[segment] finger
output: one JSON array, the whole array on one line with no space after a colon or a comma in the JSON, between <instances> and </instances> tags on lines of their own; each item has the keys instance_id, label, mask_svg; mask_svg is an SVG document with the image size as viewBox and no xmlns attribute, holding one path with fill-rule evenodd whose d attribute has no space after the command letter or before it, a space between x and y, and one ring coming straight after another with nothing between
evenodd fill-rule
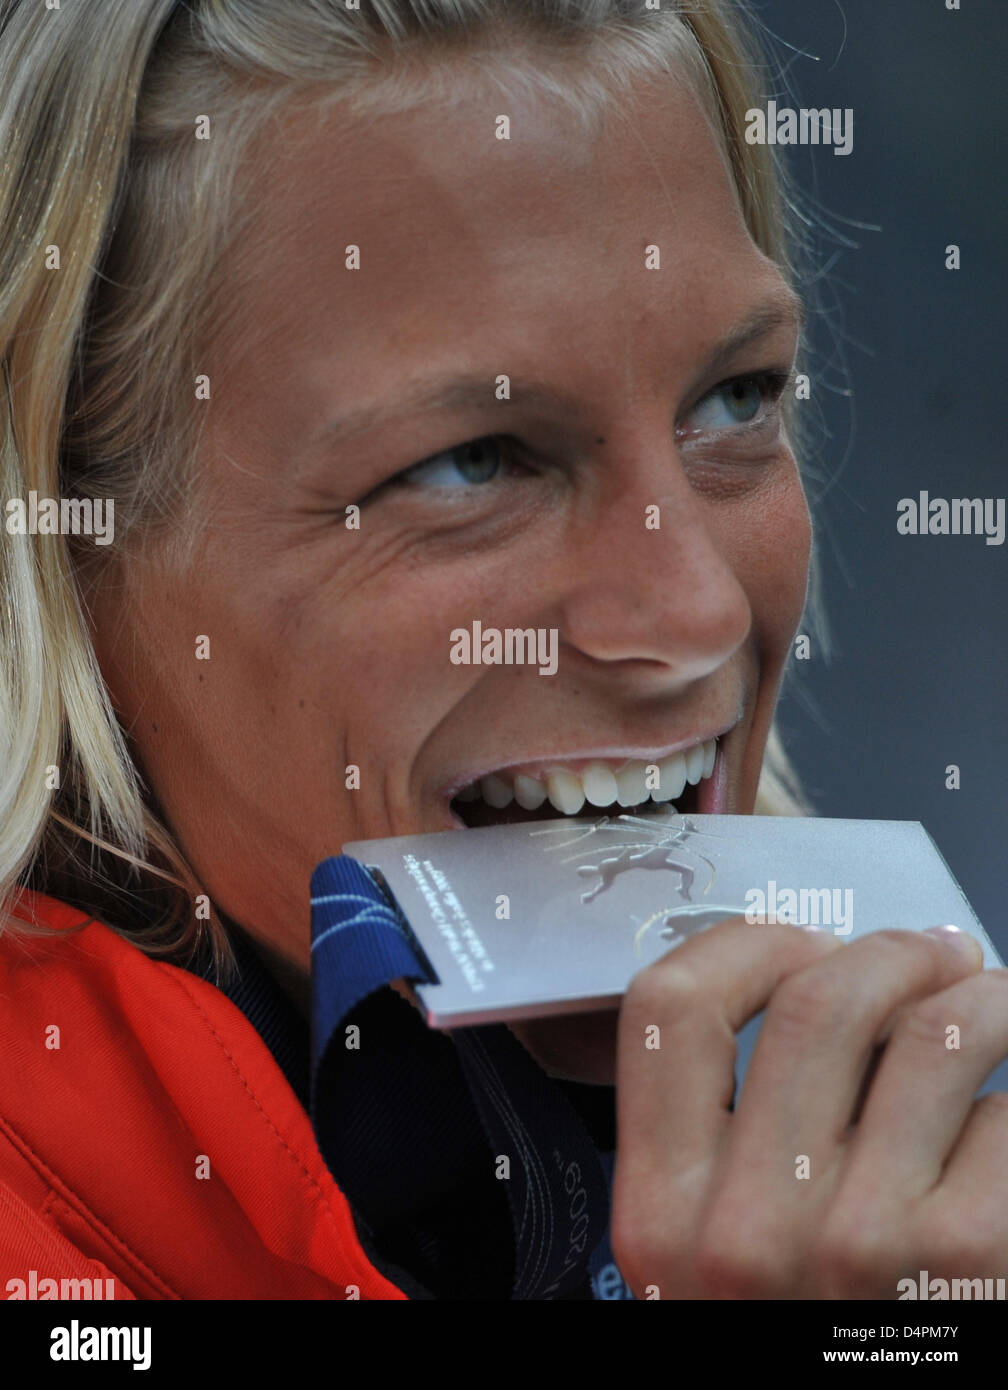
<instances>
[{"instance_id":1,"label":"finger","mask_svg":"<svg viewBox=\"0 0 1008 1390\"><path fill-rule=\"evenodd\" d=\"M796 1275L806 1250L821 1236L826 1213L843 1170L848 1128L881 1026L906 999L932 992L979 965L983 956L962 955L939 938L911 932L883 932L850 943L844 951L815 962L783 981L770 1000L733 1119L727 1129L721 1159L716 1208L707 1213L707 1241L714 1247L743 1252L745 1264L761 1267L767 1250L776 1250L774 1272L784 1286ZM842 1245L849 1232L839 1231Z\"/></svg>"},{"instance_id":2,"label":"finger","mask_svg":"<svg viewBox=\"0 0 1008 1390\"><path fill-rule=\"evenodd\" d=\"M964 932L940 938L926 933L885 931L851 942L845 951L814 963L783 982L770 1001L736 1109L726 1162L730 1170L734 1159L744 1168L746 1190L794 1189L796 1156L803 1153L812 1172L823 1173L830 1165L852 1117L880 1028L898 1006L941 989L982 964L980 949Z\"/></svg>"},{"instance_id":3,"label":"finger","mask_svg":"<svg viewBox=\"0 0 1008 1390\"><path fill-rule=\"evenodd\" d=\"M988 1075L1008 1053L1008 970L990 969L921 1000L898 1018L863 1110L862 1119L850 1145L844 1181L855 1185L885 1171L885 1191L904 1209L934 1188L969 1116L976 1093Z\"/></svg>"},{"instance_id":4,"label":"finger","mask_svg":"<svg viewBox=\"0 0 1008 1390\"><path fill-rule=\"evenodd\" d=\"M684 1171L709 1160L728 1115L734 1089L735 1033L764 1006L784 977L838 951L844 944L836 937L785 924L748 923L737 917L695 936L635 977L622 1002L618 1034L617 1109L623 1174L632 1155L637 1173L656 1165L662 1173Z\"/></svg>"},{"instance_id":5,"label":"finger","mask_svg":"<svg viewBox=\"0 0 1008 1390\"><path fill-rule=\"evenodd\" d=\"M982 955L966 934L892 932L877 933L849 944L848 949L789 977L777 990L767 1010L727 1142L724 1160L726 1207L737 1201L766 1213L768 1220L783 1222L782 1210L790 1209L796 1221L806 1219L804 1198L815 1189L820 1200L839 1176L838 1162L880 1031L898 1007L939 990L980 967Z\"/></svg>"},{"instance_id":6,"label":"finger","mask_svg":"<svg viewBox=\"0 0 1008 1390\"><path fill-rule=\"evenodd\" d=\"M926 1209L941 1215L931 1224L944 1251L949 1267L974 1276L1004 1276L1005 1252L1008 1247L1008 1092L992 1092L973 1102L967 1121L946 1163L942 1178L929 1195Z\"/></svg>"}]
</instances>

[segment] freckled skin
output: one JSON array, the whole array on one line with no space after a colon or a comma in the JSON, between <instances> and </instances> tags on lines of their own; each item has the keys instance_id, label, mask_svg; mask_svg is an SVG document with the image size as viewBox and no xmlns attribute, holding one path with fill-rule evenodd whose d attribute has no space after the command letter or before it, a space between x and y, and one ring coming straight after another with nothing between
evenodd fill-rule
<instances>
[{"instance_id":1,"label":"freckled skin","mask_svg":"<svg viewBox=\"0 0 1008 1390\"><path fill-rule=\"evenodd\" d=\"M349 840L450 828L444 788L474 764L495 766L603 745L659 746L742 719L728 742L728 811L750 812L783 666L804 603L810 535L808 515L794 459L784 437L751 455L680 448L676 422L725 377L791 364L795 331L777 328L715 380L698 379L707 352L783 283L749 238L712 138L685 82L663 79L621 100L633 137L615 120L571 159L574 125L546 102L516 110L510 142L495 141L485 100L469 94L451 112L428 108L358 126L336 111L322 122L292 110L283 124L280 162L256 193L256 219L229 273L248 333L206 348L213 395L201 448L203 499L213 518L191 571L179 571L153 547L96 592L93 621L99 658L142 768L181 846L219 908L263 945L279 974L298 989L308 970L307 882L314 865ZM411 375L435 368L486 375L486 406L415 414L322 452L311 440L324 423L368 400L394 401ZM530 463L481 495L378 485L449 446L496 433L520 439ZM529 667L452 667L448 633L477 617L487 626L559 628L559 672L546 680ZM591 1021L566 1019L525 1029L526 1040L549 1064L602 1077L613 1039ZM534 377L568 404L528 407L520 387ZM644 269L644 246L663 247L661 271ZM645 507L661 504L661 530L644 531ZM361 246L361 270L344 269L343 246ZM193 660L195 635L211 637L211 659ZM498 373L512 379L511 401L494 399ZM360 531L344 526L348 504L361 504ZM360 765L360 790L345 789L346 765Z\"/></svg>"}]
</instances>

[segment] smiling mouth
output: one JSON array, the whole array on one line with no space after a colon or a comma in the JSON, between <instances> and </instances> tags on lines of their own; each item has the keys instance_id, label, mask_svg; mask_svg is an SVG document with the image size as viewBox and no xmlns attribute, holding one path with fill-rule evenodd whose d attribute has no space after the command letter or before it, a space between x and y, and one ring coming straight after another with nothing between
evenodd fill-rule
<instances>
[{"instance_id":1,"label":"smiling mouth","mask_svg":"<svg viewBox=\"0 0 1008 1390\"><path fill-rule=\"evenodd\" d=\"M714 774L718 763L719 739L713 738L654 761L596 759L575 767L558 762L533 774L514 769L490 773L460 789L449 805L459 824L471 828L599 813L632 814L671 805L680 812L716 810L711 796Z\"/></svg>"}]
</instances>

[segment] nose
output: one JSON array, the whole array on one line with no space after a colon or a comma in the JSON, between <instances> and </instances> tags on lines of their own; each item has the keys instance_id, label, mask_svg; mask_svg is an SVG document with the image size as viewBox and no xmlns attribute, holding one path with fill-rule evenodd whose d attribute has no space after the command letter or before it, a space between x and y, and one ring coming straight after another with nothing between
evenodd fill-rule
<instances>
[{"instance_id":1,"label":"nose","mask_svg":"<svg viewBox=\"0 0 1008 1390\"><path fill-rule=\"evenodd\" d=\"M748 637L753 617L748 597L712 525L712 503L697 495L685 474L667 424L662 431L624 447L593 502L588 520L583 514L570 538L560 633L563 643L593 663L637 663L640 677L650 676L664 687L687 685L719 669ZM610 435L614 455L620 446Z\"/></svg>"}]
</instances>

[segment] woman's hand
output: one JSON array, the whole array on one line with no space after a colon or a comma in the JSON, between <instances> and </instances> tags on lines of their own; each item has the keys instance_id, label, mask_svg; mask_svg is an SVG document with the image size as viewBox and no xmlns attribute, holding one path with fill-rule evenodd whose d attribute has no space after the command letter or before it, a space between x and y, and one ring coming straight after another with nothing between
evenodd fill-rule
<instances>
[{"instance_id":1,"label":"woman's hand","mask_svg":"<svg viewBox=\"0 0 1008 1390\"><path fill-rule=\"evenodd\" d=\"M736 918L694 937L634 978L621 1007L618 1050L618 1143L613 1192L612 1247L621 1271L639 1298L896 1298L901 1277L979 1278L1008 1275L1008 1095L999 1092L974 1101L975 1092L1008 1051L1008 970L982 970L981 948L965 933L884 931L851 942L790 926L752 925ZM731 1112L735 1033L765 1004L766 1013L736 1110ZM870 1074L878 1043L887 1039L874 1074Z\"/></svg>"}]
</instances>

